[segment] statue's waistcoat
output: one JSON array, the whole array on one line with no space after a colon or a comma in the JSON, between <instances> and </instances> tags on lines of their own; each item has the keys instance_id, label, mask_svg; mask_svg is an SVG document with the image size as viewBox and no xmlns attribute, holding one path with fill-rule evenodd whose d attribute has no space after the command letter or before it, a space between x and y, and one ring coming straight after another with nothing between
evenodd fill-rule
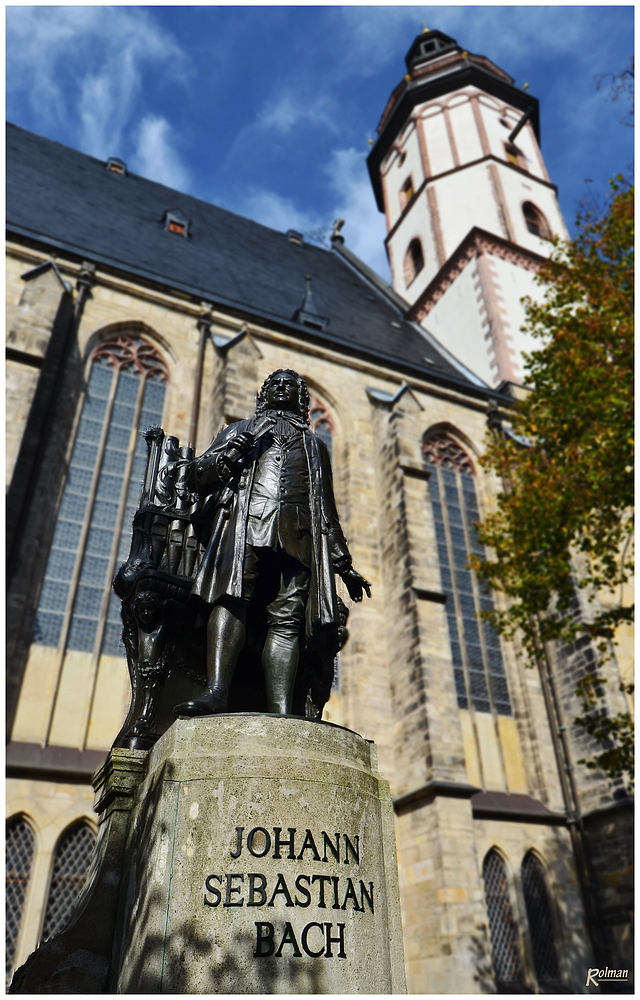
<instances>
[{"instance_id":1,"label":"statue's waistcoat","mask_svg":"<svg viewBox=\"0 0 640 1000\"><path fill-rule=\"evenodd\" d=\"M256 463L249 503L246 543L258 547L267 547L275 550L279 547L305 565L310 566L312 557L309 476L308 464L301 431L283 421L278 422L284 426L276 427L274 435L269 438Z\"/></svg>"}]
</instances>

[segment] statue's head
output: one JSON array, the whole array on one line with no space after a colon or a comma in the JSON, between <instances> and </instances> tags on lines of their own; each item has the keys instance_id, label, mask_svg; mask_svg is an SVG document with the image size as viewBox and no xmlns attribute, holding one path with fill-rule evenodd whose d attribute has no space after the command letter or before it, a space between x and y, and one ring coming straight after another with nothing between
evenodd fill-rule
<instances>
[{"instance_id":1,"label":"statue's head","mask_svg":"<svg viewBox=\"0 0 640 1000\"><path fill-rule=\"evenodd\" d=\"M291 410L308 422L310 399L305 379L294 371L287 369L280 369L271 373L265 380L257 396L256 414L261 414L267 409Z\"/></svg>"}]
</instances>

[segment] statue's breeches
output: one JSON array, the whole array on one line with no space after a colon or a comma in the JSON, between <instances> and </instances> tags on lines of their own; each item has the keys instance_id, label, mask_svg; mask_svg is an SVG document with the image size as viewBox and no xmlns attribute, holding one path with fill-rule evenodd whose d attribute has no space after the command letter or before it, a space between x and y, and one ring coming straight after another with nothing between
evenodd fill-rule
<instances>
[{"instance_id":1,"label":"statue's breeches","mask_svg":"<svg viewBox=\"0 0 640 1000\"><path fill-rule=\"evenodd\" d=\"M253 596L260 577L264 574L273 582L274 595L266 607L267 620L269 631L293 637L298 637L304 627L305 613L309 590L310 570L305 566L282 550L262 549L247 545L245 552L243 580L243 602L247 607Z\"/></svg>"}]
</instances>

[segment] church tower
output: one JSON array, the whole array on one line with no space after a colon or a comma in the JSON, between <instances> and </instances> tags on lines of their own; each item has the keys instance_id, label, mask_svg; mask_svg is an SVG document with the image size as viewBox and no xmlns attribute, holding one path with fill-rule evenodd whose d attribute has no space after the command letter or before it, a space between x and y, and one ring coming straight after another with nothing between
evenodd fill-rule
<instances>
[{"instance_id":1,"label":"church tower","mask_svg":"<svg viewBox=\"0 0 640 1000\"><path fill-rule=\"evenodd\" d=\"M514 85L514 80L486 57L470 54L443 32L426 30L415 39L406 57L407 73L391 95L378 127L379 136L367 161L379 209L385 213L388 232L386 242L394 290L411 305L409 316L422 324L474 372L493 387L523 381L522 352L533 349L535 340L519 331L525 315L520 298L540 293L533 281L541 261L550 254L552 236L567 237L554 186L549 179L540 150L538 99Z\"/></svg>"}]
</instances>

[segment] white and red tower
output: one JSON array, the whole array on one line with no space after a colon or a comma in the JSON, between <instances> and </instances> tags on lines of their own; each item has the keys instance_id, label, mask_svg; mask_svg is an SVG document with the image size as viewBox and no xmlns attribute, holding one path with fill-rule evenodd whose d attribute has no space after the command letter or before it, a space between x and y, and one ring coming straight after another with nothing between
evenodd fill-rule
<instances>
[{"instance_id":1,"label":"white and red tower","mask_svg":"<svg viewBox=\"0 0 640 1000\"><path fill-rule=\"evenodd\" d=\"M525 317L521 297L541 295L533 279L542 259L550 254L552 236L567 237L554 185L550 182L539 147L538 101L486 57L470 54L441 31L425 31L416 38L406 57L407 74L393 92L378 126L379 136L369 156L368 165L379 208L386 213L388 233L386 241L394 288L411 306L409 315L430 330L448 349L491 386L523 381L522 353L536 347L534 339L519 330Z\"/></svg>"}]
</instances>

